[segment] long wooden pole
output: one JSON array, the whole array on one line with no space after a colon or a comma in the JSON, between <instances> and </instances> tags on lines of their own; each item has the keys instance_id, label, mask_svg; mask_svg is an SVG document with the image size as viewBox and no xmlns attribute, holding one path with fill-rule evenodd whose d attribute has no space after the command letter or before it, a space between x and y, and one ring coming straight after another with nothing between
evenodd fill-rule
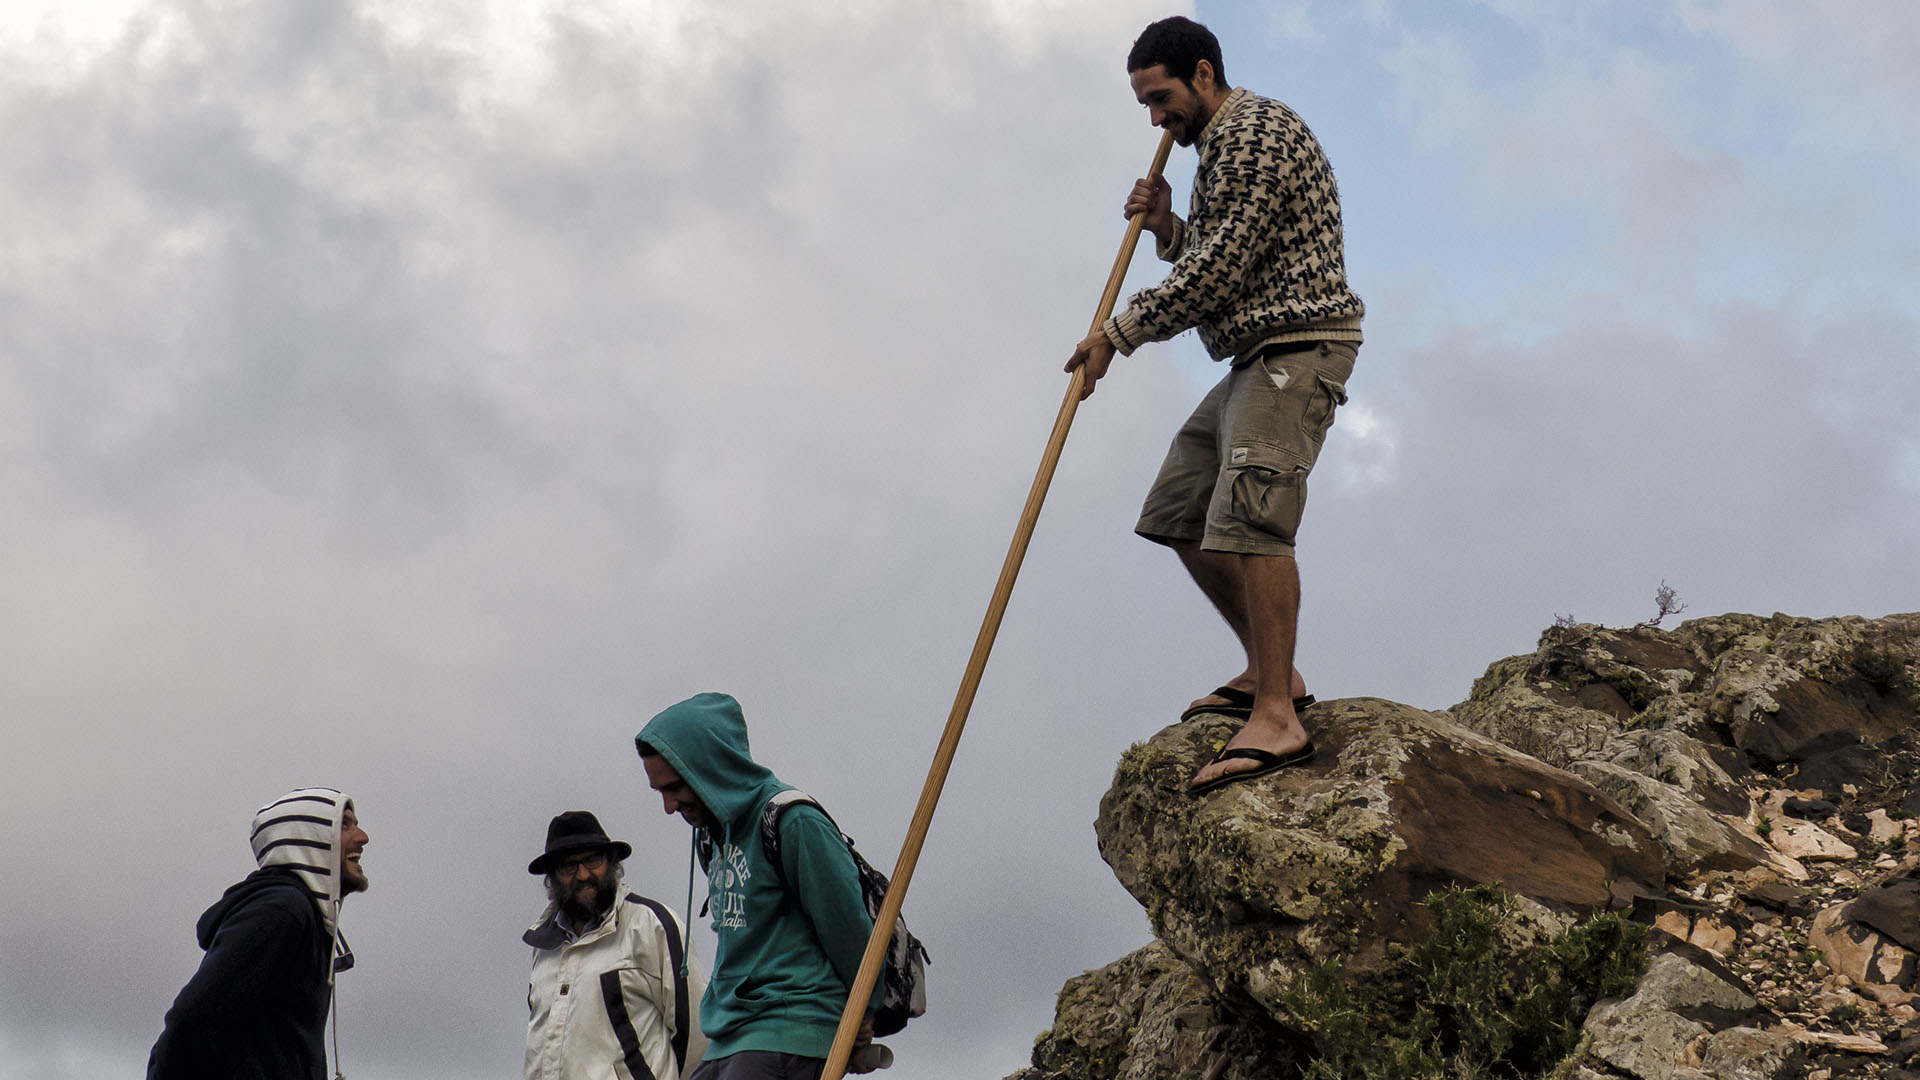
<instances>
[{"instance_id":1,"label":"long wooden pole","mask_svg":"<svg viewBox=\"0 0 1920 1080\"><path fill-rule=\"evenodd\" d=\"M997 633L1080 400L1085 378L1085 367L1076 367L1024 508L941 739L838 1028L821 1080L842 1080L900 910ZM1089 332L1100 328L1110 317L1143 228L1144 213L1131 217ZM1171 131L1162 134L1148 177L1160 176L1172 148Z\"/></svg>"}]
</instances>

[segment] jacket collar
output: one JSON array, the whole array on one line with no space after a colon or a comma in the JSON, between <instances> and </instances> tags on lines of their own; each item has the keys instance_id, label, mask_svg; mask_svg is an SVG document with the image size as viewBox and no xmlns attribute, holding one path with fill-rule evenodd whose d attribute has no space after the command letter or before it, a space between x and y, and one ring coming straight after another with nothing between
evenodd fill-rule
<instances>
[{"instance_id":1,"label":"jacket collar","mask_svg":"<svg viewBox=\"0 0 1920 1080\"><path fill-rule=\"evenodd\" d=\"M597 925L576 936L569 942L566 930L559 925L557 901L550 901L539 918L523 935L523 942L537 949L546 950L558 949L568 944L588 941L610 931L618 920L622 905L626 903L627 894L624 889L616 893L615 903Z\"/></svg>"}]
</instances>

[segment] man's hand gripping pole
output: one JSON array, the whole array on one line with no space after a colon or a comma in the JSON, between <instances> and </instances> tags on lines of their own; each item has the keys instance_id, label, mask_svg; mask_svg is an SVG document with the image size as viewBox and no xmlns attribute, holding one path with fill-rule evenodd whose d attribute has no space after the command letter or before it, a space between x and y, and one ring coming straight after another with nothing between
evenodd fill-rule
<instances>
[{"instance_id":1,"label":"man's hand gripping pole","mask_svg":"<svg viewBox=\"0 0 1920 1080\"><path fill-rule=\"evenodd\" d=\"M1017 527L941 739L838 1028L820 1080L842 1080L912 876L1001 621L1081 397L1085 374L1084 367L1076 367ZM1144 213L1131 217L1089 332L1100 329L1111 315L1144 225ZM1161 174L1173 145L1171 131L1163 133L1148 175L1150 179Z\"/></svg>"}]
</instances>

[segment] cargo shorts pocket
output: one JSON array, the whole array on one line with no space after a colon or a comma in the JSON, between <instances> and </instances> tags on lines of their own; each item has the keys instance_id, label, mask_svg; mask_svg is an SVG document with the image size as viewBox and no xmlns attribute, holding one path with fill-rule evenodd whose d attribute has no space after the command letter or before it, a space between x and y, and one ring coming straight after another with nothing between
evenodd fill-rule
<instances>
[{"instance_id":1,"label":"cargo shorts pocket","mask_svg":"<svg viewBox=\"0 0 1920 1080\"><path fill-rule=\"evenodd\" d=\"M1344 382L1318 374L1316 387L1302 415L1302 434L1317 448L1323 441L1326 433L1332 424L1338 407L1347 404L1348 396Z\"/></svg>"},{"instance_id":2,"label":"cargo shorts pocket","mask_svg":"<svg viewBox=\"0 0 1920 1080\"><path fill-rule=\"evenodd\" d=\"M1293 544L1302 518L1306 494L1307 469L1303 467L1270 467L1255 463L1231 468L1227 472L1225 520L1219 524L1228 532L1240 534L1243 539L1254 540L1268 539Z\"/></svg>"}]
</instances>

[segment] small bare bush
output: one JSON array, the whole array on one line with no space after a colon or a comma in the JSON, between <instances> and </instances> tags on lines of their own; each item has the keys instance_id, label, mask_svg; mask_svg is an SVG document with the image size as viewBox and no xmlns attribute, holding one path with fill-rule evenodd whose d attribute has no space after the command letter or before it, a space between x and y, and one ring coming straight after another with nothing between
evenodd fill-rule
<instances>
[{"instance_id":1,"label":"small bare bush","mask_svg":"<svg viewBox=\"0 0 1920 1080\"><path fill-rule=\"evenodd\" d=\"M1657 611L1652 619L1636 623L1632 629L1656 628L1667 616L1680 614L1686 610L1686 604L1681 601L1677 593L1669 584L1662 580L1654 595Z\"/></svg>"}]
</instances>

